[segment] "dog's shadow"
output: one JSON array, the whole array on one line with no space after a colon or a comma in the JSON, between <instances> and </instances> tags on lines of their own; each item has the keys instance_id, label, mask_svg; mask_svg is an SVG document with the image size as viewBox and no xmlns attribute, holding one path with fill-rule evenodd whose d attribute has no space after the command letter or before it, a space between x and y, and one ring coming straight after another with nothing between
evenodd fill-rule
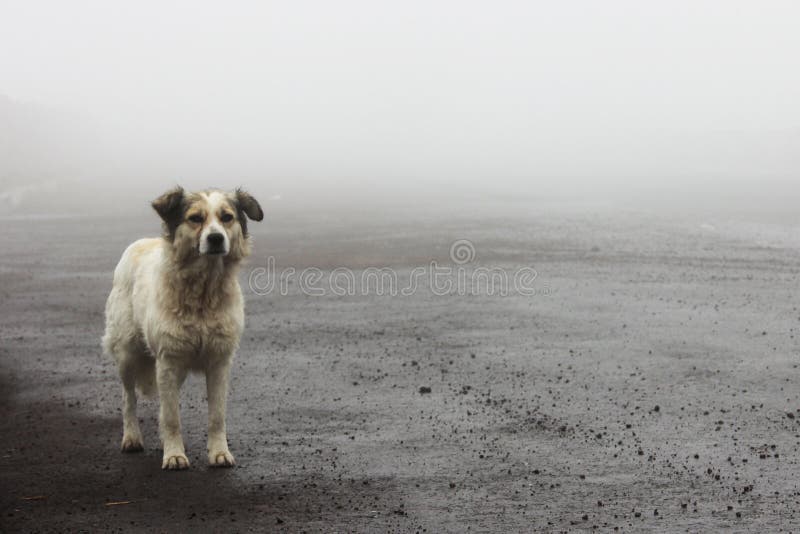
<instances>
[{"instance_id":1,"label":"dog's shadow","mask_svg":"<svg viewBox=\"0 0 800 534\"><path fill-rule=\"evenodd\" d=\"M155 424L146 420L144 431L150 437L143 452L124 454L119 451L120 417L90 415L86 407L52 398L44 402L14 402L5 390L0 431L1 460L0 531L97 531L117 527L136 530L181 531L196 529L224 532L250 530L257 524L272 530L316 530L348 520L363 521L372 528L396 528L403 511L397 509L394 483L389 479L361 480L298 469L296 475L274 478L265 467L283 460L277 448L254 446L237 450L238 467L226 469L208 467L199 443L189 442L191 468L185 471L171 472L161 470L161 450L153 447Z\"/></svg>"}]
</instances>

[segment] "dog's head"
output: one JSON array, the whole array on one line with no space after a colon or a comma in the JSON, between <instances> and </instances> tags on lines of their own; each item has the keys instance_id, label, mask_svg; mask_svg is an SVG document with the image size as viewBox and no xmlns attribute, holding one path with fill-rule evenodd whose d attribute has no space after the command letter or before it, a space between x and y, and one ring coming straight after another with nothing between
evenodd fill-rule
<instances>
[{"instance_id":1,"label":"dog's head","mask_svg":"<svg viewBox=\"0 0 800 534\"><path fill-rule=\"evenodd\" d=\"M250 251L247 227L247 218L257 221L263 220L263 212L258 202L249 194L239 189L233 192L214 190L190 193L177 186L153 201L152 206L162 219L165 239L171 243L175 252L183 259L189 259L193 256L219 256L234 260L240 259L248 255Z\"/></svg>"}]
</instances>

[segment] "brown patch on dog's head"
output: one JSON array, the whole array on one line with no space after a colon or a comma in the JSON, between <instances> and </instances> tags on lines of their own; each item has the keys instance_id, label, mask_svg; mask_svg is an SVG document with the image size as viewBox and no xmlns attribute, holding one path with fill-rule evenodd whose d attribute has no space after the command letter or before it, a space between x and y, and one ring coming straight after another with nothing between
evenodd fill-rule
<instances>
[{"instance_id":1,"label":"brown patch on dog's head","mask_svg":"<svg viewBox=\"0 0 800 534\"><path fill-rule=\"evenodd\" d=\"M186 207L185 199L186 195L184 189L177 185L176 187L166 192L152 202L151 205L161 218L163 223L165 238L171 241L174 239L175 233L178 227L182 222Z\"/></svg>"}]
</instances>

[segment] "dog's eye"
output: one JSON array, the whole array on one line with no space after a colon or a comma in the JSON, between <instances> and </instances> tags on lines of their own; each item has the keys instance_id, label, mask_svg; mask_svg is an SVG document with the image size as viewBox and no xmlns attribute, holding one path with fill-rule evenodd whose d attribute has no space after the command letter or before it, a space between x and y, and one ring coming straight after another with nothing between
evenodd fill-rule
<instances>
[{"instance_id":1,"label":"dog's eye","mask_svg":"<svg viewBox=\"0 0 800 534\"><path fill-rule=\"evenodd\" d=\"M223 213L220 218L221 221L226 223L232 221L233 219L233 215L230 213L226 213Z\"/></svg>"},{"instance_id":2,"label":"dog's eye","mask_svg":"<svg viewBox=\"0 0 800 534\"><path fill-rule=\"evenodd\" d=\"M188 220L195 223L202 223L204 220L203 216L199 214L195 214L188 217Z\"/></svg>"}]
</instances>

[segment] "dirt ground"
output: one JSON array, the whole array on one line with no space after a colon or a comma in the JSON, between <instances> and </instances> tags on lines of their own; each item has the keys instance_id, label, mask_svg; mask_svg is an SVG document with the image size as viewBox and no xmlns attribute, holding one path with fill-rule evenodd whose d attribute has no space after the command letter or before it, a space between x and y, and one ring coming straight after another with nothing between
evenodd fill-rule
<instances>
[{"instance_id":1,"label":"dirt ground","mask_svg":"<svg viewBox=\"0 0 800 534\"><path fill-rule=\"evenodd\" d=\"M428 532L641 531L791 532L800 526L800 414L798 354L800 243L790 230L729 219L676 218L593 207L513 204L451 211L420 208L381 213L353 210L343 215L268 205L266 222L252 226L256 250L241 274L247 301L247 326L233 371L228 423L230 445L239 465L230 470L211 470L205 464L205 406L203 380L191 376L182 392L183 427L191 469L185 472L161 471L155 400L140 404L146 451L127 455L119 453L121 390L113 364L99 351L104 305L114 265L129 241L158 232L155 215L107 217L4 217L0 269L0 529L4 531ZM248 275L274 255L277 267L353 268L391 267L403 278L434 260L448 266L450 245L460 238L475 244L475 259L465 267L535 268L535 295L435 294L426 286L409 295L307 295L293 282L285 293L258 294L248 287Z\"/></svg>"}]
</instances>

